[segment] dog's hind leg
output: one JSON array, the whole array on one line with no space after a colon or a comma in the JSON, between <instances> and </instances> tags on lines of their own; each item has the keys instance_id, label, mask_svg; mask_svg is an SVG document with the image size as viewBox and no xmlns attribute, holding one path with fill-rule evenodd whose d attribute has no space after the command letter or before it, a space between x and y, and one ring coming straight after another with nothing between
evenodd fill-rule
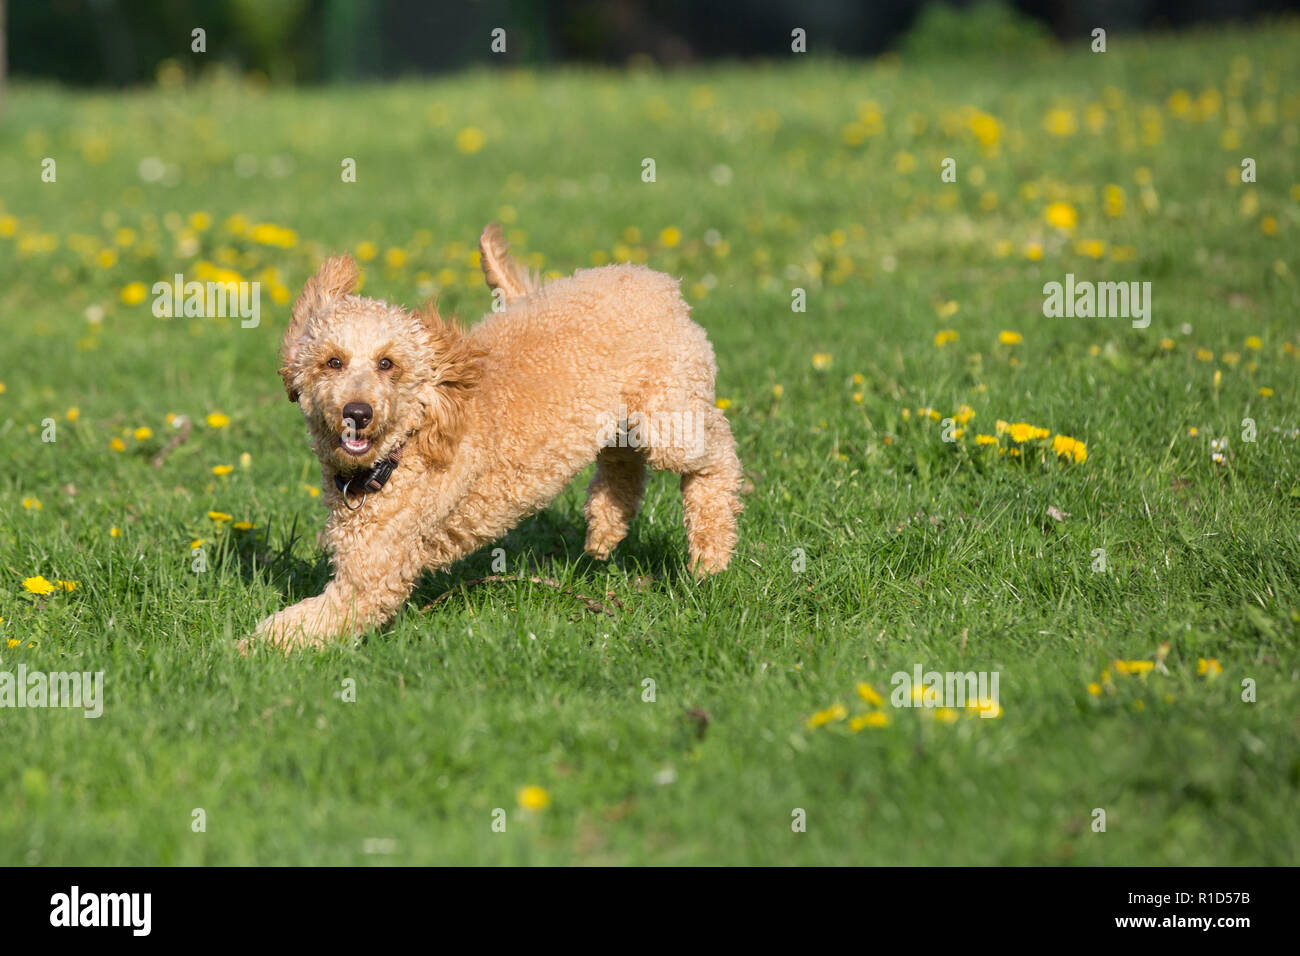
<instances>
[{"instance_id":1,"label":"dog's hind leg","mask_svg":"<svg viewBox=\"0 0 1300 956\"><path fill-rule=\"evenodd\" d=\"M598 454L596 472L589 486L585 512L588 527L585 548L588 554L601 560L608 559L616 545L625 537L631 522L637 513L645 487L646 467L643 455L631 448L606 447Z\"/></svg>"},{"instance_id":2,"label":"dog's hind leg","mask_svg":"<svg viewBox=\"0 0 1300 956\"><path fill-rule=\"evenodd\" d=\"M645 452L651 467L681 474L684 520L687 531L691 570L700 575L725 570L737 543L737 515L742 509L739 493L743 476L729 424L719 409L692 399L675 400L675 396L667 395L645 404L652 409L676 409L686 405L690 411L666 413L670 428L657 427ZM664 421L664 412L654 412L660 422Z\"/></svg>"},{"instance_id":3,"label":"dog's hind leg","mask_svg":"<svg viewBox=\"0 0 1300 956\"><path fill-rule=\"evenodd\" d=\"M726 568L738 543L737 516L743 508L739 494L743 476L730 427L720 410L709 406L705 411L705 451L682 475L681 486L683 498L684 521L687 531L691 570L700 575L719 572Z\"/></svg>"}]
</instances>

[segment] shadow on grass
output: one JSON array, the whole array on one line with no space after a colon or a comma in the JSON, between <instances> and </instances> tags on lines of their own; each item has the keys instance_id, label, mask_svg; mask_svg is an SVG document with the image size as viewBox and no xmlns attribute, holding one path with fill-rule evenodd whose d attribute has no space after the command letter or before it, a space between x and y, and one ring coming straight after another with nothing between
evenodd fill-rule
<instances>
[{"instance_id":1,"label":"shadow on grass","mask_svg":"<svg viewBox=\"0 0 1300 956\"><path fill-rule=\"evenodd\" d=\"M570 582L580 590L590 590L597 599L604 596L610 564L590 558L583 549L586 528L556 513L542 512L525 520L500 540L482 548L448 568L422 576L407 604L420 608L475 579L495 574L537 576ZM230 547L221 548L211 557L213 571L231 570L250 586L270 584L287 605L321 593L331 576L328 555L314 544L310 559L295 555L305 534L296 519L282 538L271 527L262 532L239 535ZM686 576L687 555L683 544L679 547L668 533L656 528L639 528L635 525L615 551L614 562L632 574L671 584ZM278 547L271 542L279 536Z\"/></svg>"}]
</instances>

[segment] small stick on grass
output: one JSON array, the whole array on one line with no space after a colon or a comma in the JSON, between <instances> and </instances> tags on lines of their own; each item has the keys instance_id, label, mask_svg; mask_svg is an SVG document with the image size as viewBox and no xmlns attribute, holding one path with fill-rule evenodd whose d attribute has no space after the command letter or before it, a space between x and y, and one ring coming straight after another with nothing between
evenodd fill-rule
<instances>
[{"instance_id":1,"label":"small stick on grass","mask_svg":"<svg viewBox=\"0 0 1300 956\"><path fill-rule=\"evenodd\" d=\"M610 617L616 617L615 612L611 608L589 596L565 587L553 579L535 576L509 575L491 575L462 582L437 597L421 609L422 612L432 609L436 605L450 598L454 593L487 583L520 582L528 582L547 587L580 600L591 612L604 614ZM621 611L624 607L617 598L609 596L610 602Z\"/></svg>"},{"instance_id":2,"label":"small stick on grass","mask_svg":"<svg viewBox=\"0 0 1300 956\"><path fill-rule=\"evenodd\" d=\"M189 438L191 430L191 419L187 416L179 416L176 420L178 432L152 459L151 463L154 468L161 468L168 455L177 447Z\"/></svg>"}]
</instances>

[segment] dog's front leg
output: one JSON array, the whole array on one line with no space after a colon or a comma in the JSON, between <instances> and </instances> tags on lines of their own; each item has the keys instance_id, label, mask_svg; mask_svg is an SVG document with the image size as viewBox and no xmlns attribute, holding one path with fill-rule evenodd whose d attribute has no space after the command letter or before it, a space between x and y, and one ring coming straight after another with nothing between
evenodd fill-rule
<instances>
[{"instance_id":1,"label":"dog's front leg","mask_svg":"<svg viewBox=\"0 0 1300 956\"><path fill-rule=\"evenodd\" d=\"M332 581L323 594L301 601L263 619L257 626L252 635L240 642L239 649L246 654L257 643L264 643L287 653L299 648L320 648L330 639L343 636L348 630L348 620L339 610L337 590L331 595Z\"/></svg>"},{"instance_id":2,"label":"dog's front leg","mask_svg":"<svg viewBox=\"0 0 1300 956\"><path fill-rule=\"evenodd\" d=\"M401 560L394 560L393 555L401 551L385 551L382 560L367 562L364 554L344 553L335 557L335 574L321 595L306 599L263 619L250 637L240 642L239 647L244 654L256 644L264 643L288 653L299 648L321 648L328 642L357 637L388 620L408 598L424 565L419 555L401 554Z\"/></svg>"}]
</instances>

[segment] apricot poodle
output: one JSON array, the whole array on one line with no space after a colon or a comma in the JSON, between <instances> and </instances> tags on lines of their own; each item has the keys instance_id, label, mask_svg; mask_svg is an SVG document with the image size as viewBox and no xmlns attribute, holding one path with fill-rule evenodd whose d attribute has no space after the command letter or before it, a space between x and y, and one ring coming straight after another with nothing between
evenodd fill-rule
<instances>
[{"instance_id":1,"label":"apricot poodle","mask_svg":"<svg viewBox=\"0 0 1300 956\"><path fill-rule=\"evenodd\" d=\"M296 300L282 346L281 376L291 401L299 402L322 471L323 502L330 512L323 537L331 556L334 575L323 592L263 619L241 650L266 642L286 651L362 634L394 615L425 570L442 569L505 534L530 513L543 509L592 461L597 466L586 496L587 553L604 560L625 536L642 498L648 467L680 473L691 568L699 575L724 570L736 546L741 470L729 424L714 403L715 357L705 332L692 321L675 279L641 266L620 264L585 270L543 285L512 259L495 223L480 238L482 268L494 296L494 311L466 333L429 306L417 312L353 294L358 268L347 255L328 258Z\"/></svg>"}]
</instances>

